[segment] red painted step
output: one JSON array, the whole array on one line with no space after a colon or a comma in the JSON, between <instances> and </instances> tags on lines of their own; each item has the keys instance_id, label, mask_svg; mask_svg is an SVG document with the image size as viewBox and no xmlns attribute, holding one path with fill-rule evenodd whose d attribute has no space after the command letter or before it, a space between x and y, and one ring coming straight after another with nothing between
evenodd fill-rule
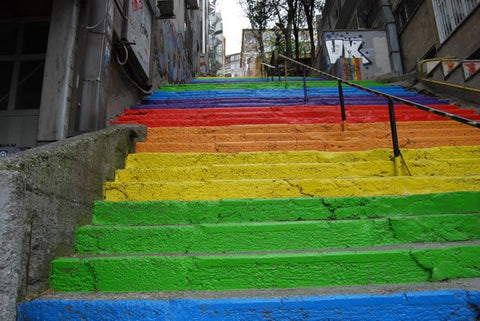
<instances>
[{"instance_id":1,"label":"red painted step","mask_svg":"<svg viewBox=\"0 0 480 321\"><path fill-rule=\"evenodd\" d=\"M301 106L273 107L216 108L196 109L164 109L142 110L127 110L124 115L118 117L118 121L113 121L112 124L129 123L139 123L150 127L219 126L250 124L302 124L325 123L341 123L340 106ZM347 106L346 111L348 123L363 123L386 122L390 120L387 107L383 105L377 106L367 105L361 106ZM397 121L440 121L448 119L405 105L398 105L395 109ZM461 109L453 105L436 105L432 107L457 115L472 119L480 120L480 116L471 109Z\"/></svg>"}]
</instances>

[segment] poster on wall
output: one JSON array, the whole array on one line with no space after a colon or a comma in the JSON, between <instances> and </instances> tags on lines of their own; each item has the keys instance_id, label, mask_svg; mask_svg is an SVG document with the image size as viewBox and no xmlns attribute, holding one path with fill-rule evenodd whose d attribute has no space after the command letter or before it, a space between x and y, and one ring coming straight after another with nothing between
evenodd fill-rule
<instances>
[{"instance_id":1,"label":"poster on wall","mask_svg":"<svg viewBox=\"0 0 480 321\"><path fill-rule=\"evenodd\" d=\"M433 61L425 61L423 65L425 68L424 72L425 72L427 76L430 76L437 67L438 66L440 65L441 61L439 60L435 60Z\"/></svg>"},{"instance_id":2,"label":"poster on wall","mask_svg":"<svg viewBox=\"0 0 480 321\"><path fill-rule=\"evenodd\" d=\"M462 62L462 65L464 76L465 81L469 80L472 77L479 72L480 72L480 60L468 60L470 61L466 61Z\"/></svg>"},{"instance_id":3,"label":"poster on wall","mask_svg":"<svg viewBox=\"0 0 480 321\"><path fill-rule=\"evenodd\" d=\"M153 10L149 0L128 0L129 2L128 21L126 31L126 37L139 64L147 79L148 79L150 74L151 44L151 34Z\"/></svg>"},{"instance_id":4,"label":"poster on wall","mask_svg":"<svg viewBox=\"0 0 480 321\"><path fill-rule=\"evenodd\" d=\"M446 60L442 60L442 66L444 77L445 79L449 77L452 72L460 65L460 60L456 59L450 59Z\"/></svg>"}]
</instances>

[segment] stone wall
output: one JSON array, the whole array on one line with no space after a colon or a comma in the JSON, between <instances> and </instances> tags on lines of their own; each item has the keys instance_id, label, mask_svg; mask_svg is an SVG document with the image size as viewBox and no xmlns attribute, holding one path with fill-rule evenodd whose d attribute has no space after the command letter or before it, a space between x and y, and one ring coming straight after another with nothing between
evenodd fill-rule
<instances>
[{"instance_id":1,"label":"stone wall","mask_svg":"<svg viewBox=\"0 0 480 321\"><path fill-rule=\"evenodd\" d=\"M50 261L55 257L69 255L74 252L73 239L75 229L78 225L87 223L91 220L93 200L102 200L103 194L102 187L105 182L114 179L115 169L123 167L126 155L134 150L136 140L143 140L146 134L146 128L140 125L120 125L46 145L13 155L0 161L0 183L2 187L0 191L0 245L2 260L0 267L0 302L1 320L9 320L9 316L15 308L12 304L29 296L38 294L48 289L48 277L50 269Z\"/></svg>"}]
</instances>

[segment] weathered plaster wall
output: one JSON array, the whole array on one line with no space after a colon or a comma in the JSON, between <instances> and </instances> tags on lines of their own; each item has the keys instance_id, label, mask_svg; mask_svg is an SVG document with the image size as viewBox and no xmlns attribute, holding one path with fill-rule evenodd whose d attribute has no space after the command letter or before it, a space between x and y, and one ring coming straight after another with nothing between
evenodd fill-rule
<instances>
[{"instance_id":1,"label":"weathered plaster wall","mask_svg":"<svg viewBox=\"0 0 480 321\"><path fill-rule=\"evenodd\" d=\"M327 62L327 66L332 66L341 58L358 58L362 60L362 79L368 79L374 76L390 73L392 69L390 64L386 34L384 30L335 30L333 31L324 31L322 37L324 44L324 58Z\"/></svg>"},{"instance_id":2,"label":"weathered plaster wall","mask_svg":"<svg viewBox=\"0 0 480 321\"><path fill-rule=\"evenodd\" d=\"M478 35L480 24L480 6L477 7L470 15L459 27L438 49L438 57L455 56L460 59L465 59L475 51L480 48L480 38Z\"/></svg>"},{"instance_id":3,"label":"weathered plaster wall","mask_svg":"<svg viewBox=\"0 0 480 321\"><path fill-rule=\"evenodd\" d=\"M24 178L21 173L14 171L0 171L0 258L0 320L8 321L14 319L16 300L18 295L22 296L25 292L24 286L26 275L24 267L26 262L25 250L27 239L26 217L24 209L23 200L25 196L25 189Z\"/></svg>"},{"instance_id":4,"label":"weathered plaster wall","mask_svg":"<svg viewBox=\"0 0 480 321\"><path fill-rule=\"evenodd\" d=\"M191 79L192 75L191 65L187 56L187 46L185 34L185 31L182 24L174 20L164 20L159 22L158 33L154 35L154 60L157 66L160 76L168 82L173 83L182 82L186 82Z\"/></svg>"},{"instance_id":5,"label":"weathered plaster wall","mask_svg":"<svg viewBox=\"0 0 480 321\"><path fill-rule=\"evenodd\" d=\"M415 69L417 65L417 61L427 53L429 49L438 44L439 41L432 7L429 1L423 1L421 5L419 6L415 15L403 29L399 33L399 39L402 55L402 60L405 73Z\"/></svg>"},{"instance_id":6,"label":"weathered plaster wall","mask_svg":"<svg viewBox=\"0 0 480 321\"><path fill-rule=\"evenodd\" d=\"M27 296L38 294L48 288L47 282L50 269L50 262L54 257L73 253L73 235L75 227L90 220L92 212L92 201L102 199L102 184L108 180L113 180L115 169L123 166L126 155L134 150L134 144L137 139L143 139L146 134L146 128L140 125L120 125L100 131L78 136L16 154L0 161L0 210L1 230L0 241L2 256L0 285L2 286L0 311L11 309L12 301L21 300ZM25 231L25 236L17 231Z\"/></svg>"}]
</instances>

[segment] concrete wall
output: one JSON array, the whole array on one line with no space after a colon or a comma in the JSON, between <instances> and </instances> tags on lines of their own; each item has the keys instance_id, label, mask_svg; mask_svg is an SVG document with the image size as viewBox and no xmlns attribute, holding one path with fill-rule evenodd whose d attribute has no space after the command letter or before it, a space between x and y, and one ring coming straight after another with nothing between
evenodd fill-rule
<instances>
[{"instance_id":1,"label":"concrete wall","mask_svg":"<svg viewBox=\"0 0 480 321\"><path fill-rule=\"evenodd\" d=\"M386 33L384 30L334 30L330 31L324 31L322 36L323 46L323 55L329 70L332 65L336 63L339 58L349 58L353 57L362 59L362 79L370 79L372 77L390 73L392 70L390 63Z\"/></svg>"},{"instance_id":2,"label":"concrete wall","mask_svg":"<svg viewBox=\"0 0 480 321\"><path fill-rule=\"evenodd\" d=\"M1 188L0 197L0 301L0 319L5 321L12 320L15 312L15 307L18 294L22 296L25 292L24 286L26 275L24 268L26 261L25 250L25 246L27 242L27 220L23 202L26 192L24 178L21 173L14 171L4 171L0 170L0 184Z\"/></svg>"},{"instance_id":3,"label":"concrete wall","mask_svg":"<svg viewBox=\"0 0 480 321\"><path fill-rule=\"evenodd\" d=\"M438 49L438 57L455 56L460 59L465 59L475 51L480 48L480 37L477 35L480 27L480 6L477 6L470 15L459 27Z\"/></svg>"},{"instance_id":4,"label":"concrete wall","mask_svg":"<svg viewBox=\"0 0 480 321\"><path fill-rule=\"evenodd\" d=\"M478 104L480 101L480 94L478 91L480 88L480 73L476 74L466 81L464 79L463 71L461 66L457 67L449 76L447 79L445 79L442 67L440 64L432 73L431 75L425 77L425 81L421 82L432 91L440 94L455 97L467 102L472 102ZM448 86L428 81L430 80L450 84L454 86ZM461 89L464 86L476 89L477 91Z\"/></svg>"},{"instance_id":5,"label":"concrete wall","mask_svg":"<svg viewBox=\"0 0 480 321\"><path fill-rule=\"evenodd\" d=\"M402 53L402 60L405 72L413 71L416 68L418 60L422 58L427 53L430 48L437 45L439 41L433 12L433 8L430 1L423 1L418 8L415 15L403 29L399 33L399 41Z\"/></svg>"},{"instance_id":6,"label":"concrete wall","mask_svg":"<svg viewBox=\"0 0 480 321\"><path fill-rule=\"evenodd\" d=\"M46 59L41 105L40 110L16 110L8 113L0 112L0 151L11 153L37 146L38 142L42 143L60 140L75 135L105 128L109 125L109 121L132 105L139 104L144 94L129 78L136 80L142 88L148 91L149 85L135 79L135 73L129 63L133 60L131 52L129 62L122 68L116 59L124 60L124 47L118 44L122 34L123 17L112 1L102 0L53 0L53 7ZM152 75L149 81L154 89L164 82L188 82L199 70L199 58L202 44L201 11L186 9L185 0L175 0L175 18L160 20L152 18L151 45ZM130 3L126 0L119 0L120 4ZM147 9L147 1L143 1L145 12ZM9 149L4 148L8 144Z\"/></svg>"},{"instance_id":7,"label":"concrete wall","mask_svg":"<svg viewBox=\"0 0 480 321\"><path fill-rule=\"evenodd\" d=\"M114 180L114 170L123 166L126 155L134 150L135 140L143 140L146 134L146 128L140 125L120 125L100 131L78 136L13 155L0 161L0 237L0 253L2 257L0 265L0 311L7 311L5 315L0 315L0 320L10 320L9 313L15 309L12 304L29 296L37 294L48 289L48 278L51 260L55 257L73 254L73 241L74 230L77 225L89 222L92 212L92 201L102 199L102 185L108 180Z\"/></svg>"},{"instance_id":8,"label":"concrete wall","mask_svg":"<svg viewBox=\"0 0 480 321\"><path fill-rule=\"evenodd\" d=\"M80 5L78 1L64 0L55 0L53 4L44 74L40 110L37 141L48 141L67 138L68 133L69 117L71 98L73 83L73 72L78 30L79 26ZM56 84L54 87L49 84Z\"/></svg>"},{"instance_id":9,"label":"concrete wall","mask_svg":"<svg viewBox=\"0 0 480 321\"><path fill-rule=\"evenodd\" d=\"M455 56L461 59L465 59L476 50L480 47L480 39L478 36L478 30L480 18L480 6L478 6L445 42L440 43L433 7L431 1L423 1L405 27L399 32L399 38L405 70L407 72L414 70L417 66L418 61L433 47L438 51L436 57Z\"/></svg>"}]
</instances>

